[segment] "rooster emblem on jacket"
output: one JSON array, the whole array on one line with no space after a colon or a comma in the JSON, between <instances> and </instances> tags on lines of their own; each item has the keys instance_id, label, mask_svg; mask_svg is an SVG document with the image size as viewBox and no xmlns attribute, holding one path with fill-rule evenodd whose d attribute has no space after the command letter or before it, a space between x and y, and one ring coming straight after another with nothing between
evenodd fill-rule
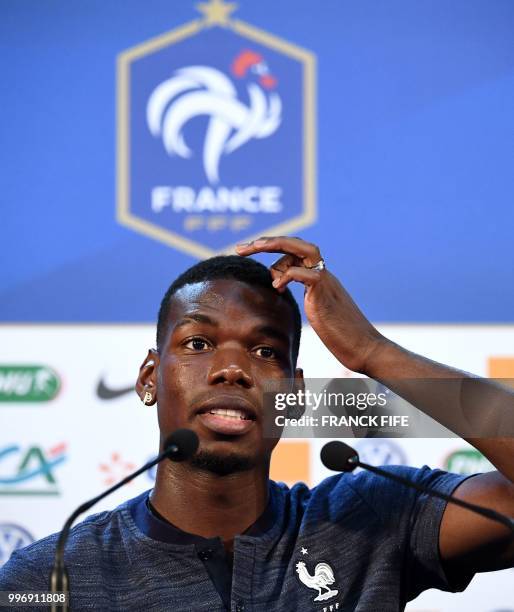
<instances>
[{"instance_id":1,"label":"rooster emblem on jacket","mask_svg":"<svg viewBox=\"0 0 514 612\"><path fill-rule=\"evenodd\" d=\"M296 571L301 582L307 587L318 591L318 595L314 599L314 601L325 601L337 595L339 590L330 589L328 585L332 585L335 581L333 570L327 563L323 562L318 563L315 567L313 576L309 574L305 562L299 561L296 565Z\"/></svg>"}]
</instances>

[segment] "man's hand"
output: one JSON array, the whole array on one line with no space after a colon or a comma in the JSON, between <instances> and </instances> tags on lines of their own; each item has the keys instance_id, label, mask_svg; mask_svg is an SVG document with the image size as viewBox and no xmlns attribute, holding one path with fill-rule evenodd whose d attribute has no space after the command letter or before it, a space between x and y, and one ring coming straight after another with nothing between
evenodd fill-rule
<instances>
[{"instance_id":1,"label":"man's hand","mask_svg":"<svg viewBox=\"0 0 514 612\"><path fill-rule=\"evenodd\" d=\"M298 238L280 237L264 237L237 248L238 254L246 256L261 252L274 252L284 254L271 267L274 287L280 292L293 280L305 285L305 312L313 329L337 359L351 370L363 373L376 380L386 381L390 389L451 430L457 421L462 423L466 414L473 413L477 431L487 431L491 422L496 422L499 407L510 408L501 412L511 425L514 417L510 409L514 394L509 390L498 391L487 379L478 379L482 388L481 398L489 397L476 415L476 393L459 393L458 398L426 393L423 386L409 384L412 379L426 380L444 378L466 381L474 377L410 352L383 337L368 321L336 278L329 271L311 269L322 260L319 248ZM450 571L455 568L473 571L485 571L514 566L514 541L506 529L490 520L476 515L463 508L449 504L445 510L440 528L439 547L443 562ZM481 504L514 517L514 437L476 437L467 440L495 465L498 471L477 475L461 484L454 494L467 501Z\"/></svg>"},{"instance_id":2,"label":"man's hand","mask_svg":"<svg viewBox=\"0 0 514 612\"><path fill-rule=\"evenodd\" d=\"M351 370L366 373L369 358L379 346L387 341L369 322L338 280L327 270L317 270L312 268L323 260L318 247L299 238L283 237L262 237L250 243L237 245L236 249L237 253L244 256L262 252L284 254L270 268L273 280L273 285L277 291L282 292L292 280L302 283L305 288L304 307L309 323L322 341L338 360Z\"/></svg>"}]
</instances>

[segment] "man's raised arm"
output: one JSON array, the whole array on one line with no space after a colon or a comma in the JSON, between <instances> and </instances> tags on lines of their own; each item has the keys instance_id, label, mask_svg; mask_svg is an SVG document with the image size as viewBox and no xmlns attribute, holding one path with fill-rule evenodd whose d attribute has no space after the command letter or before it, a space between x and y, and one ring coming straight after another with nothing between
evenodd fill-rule
<instances>
[{"instance_id":1,"label":"man's raised arm","mask_svg":"<svg viewBox=\"0 0 514 612\"><path fill-rule=\"evenodd\" d=\"M380 381L385 381L393 391L452 431L461 435L459 427L471 414L477 437L464 437L495 466L498 470L468 479L457 488L455 496L514 517L514 393L484 379L480 379L417 355L397 345L380 334L367 319L338 280L326 269L318 247L299 238L283 237L265 237L237 247L237 253L244 256L262 252L283 254L270 268L275 289L282 292L291 280L305 285L304 308L310 325L334 356L349 369ZM489 571L514 566L514 539L505 527L449 503L445 510L440 528L439 545L441 556L449 570ZM437 393L427 393L427 386L412 384L412 380L455 379L455 385L437 385ZM510 437L500 437L505 429Z\"/></svg>"}]
</instances>

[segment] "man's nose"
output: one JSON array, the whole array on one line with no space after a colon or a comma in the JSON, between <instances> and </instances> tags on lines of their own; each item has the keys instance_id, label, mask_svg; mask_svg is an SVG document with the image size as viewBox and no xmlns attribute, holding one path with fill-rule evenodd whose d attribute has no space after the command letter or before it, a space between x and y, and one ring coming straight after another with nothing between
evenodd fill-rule
<instances>
[{"instance_id":1,"label":"man's nose","mask_svg":"<svg viewBox=\"0 0 514 612\"><path fill-rule=\"evenodd\" d=\"M208 383L212 385L223 383L226 384L237 385L246 388L252 387L254 383L250 371L250 365L248 357L243 351L227 349L222 350L218 349L211 367L208 378Z\"/></svg>"}]
</instances>

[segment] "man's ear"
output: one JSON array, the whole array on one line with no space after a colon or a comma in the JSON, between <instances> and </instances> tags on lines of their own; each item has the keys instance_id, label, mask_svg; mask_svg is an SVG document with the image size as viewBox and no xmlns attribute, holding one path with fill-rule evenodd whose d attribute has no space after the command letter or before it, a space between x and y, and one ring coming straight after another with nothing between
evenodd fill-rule
<instances>
[{"instance_id":1,"label":"man's ear","mask_svg":"<svg viewBox=\"0 0 514 612\"><path fill-rule=\"evenodd\" d=\"M295 393L300 390L305 392L305 383L303 375L303 369L301 368L296 368L295 371L294 384L294 388L293 390Z\"/></svg>"},{"instance_id":2,"label":"man's ear","mask_svg":"<svg viewBox=\"0 0 514 612\"><path fill-rule=\"evenodd\" d=\"M159 362L159 353L154 349L149 349L148 353L140 368L139 373L135 387L136 392L145 405L154 405L157 401L157 373Z\"/></svg>"}]
</instances>

